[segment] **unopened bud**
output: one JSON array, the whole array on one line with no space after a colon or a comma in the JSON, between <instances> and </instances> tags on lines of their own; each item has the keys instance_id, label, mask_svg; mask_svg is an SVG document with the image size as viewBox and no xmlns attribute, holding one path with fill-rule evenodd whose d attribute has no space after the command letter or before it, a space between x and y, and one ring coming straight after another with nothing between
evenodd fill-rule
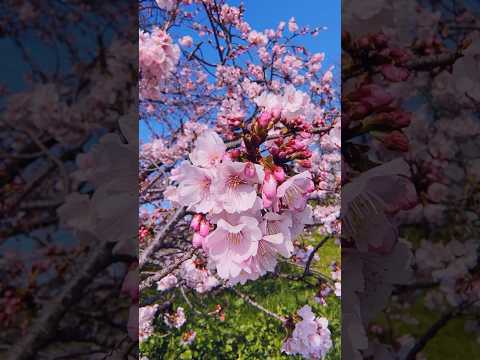
<instances>
[{"instance_id":1,"label":"unopened bud","mask_svg":"<svg viewBox=\"0 0 480 360\"><path fill-rule=\"evenodd\" d=\"M284 181L286 176L285 172L283 168L279 166L276 166L273 172L273 175L276 181L278 182L282 182Z\"/></svg>"},{"instance_id":2,"label":"unopened bud","mask_svg":"<svg viewBox=\"0 0 480 360\"><path fill-rule=\"evenodd\" d=\"M200 223L200 225L199 234L204 237L208 235L210 231L210 225L208 221L204 220Z\"/></svg>"},{"instance_id":3,"label":"unopened bud","mask_svg":"<svg viewBox=\"0 0 480 360\"><path fill-rule=\"evenodd\" d=\"M272 117L272 113L270 112L263 112L259 118L258 117L258 122L261 127L266 128L267 128L270 121Z\"/></svg>"},{"instance_id":4,"label":"unopened bud","mask_svg":"<svg viewBox=\"0 0 480 360\"><path fill-rule=\"evenodd\" d=\"M200 229L200 224L203 218L204 217L200 214L195 214L193 217L190 225L193 230L195 231L199 231Z\"/></svg>"}]
</instances>

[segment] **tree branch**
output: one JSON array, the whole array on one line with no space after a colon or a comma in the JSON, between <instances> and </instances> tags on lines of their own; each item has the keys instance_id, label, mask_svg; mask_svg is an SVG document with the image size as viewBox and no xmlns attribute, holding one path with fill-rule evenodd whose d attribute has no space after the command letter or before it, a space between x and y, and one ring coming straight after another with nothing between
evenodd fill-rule
<instances>
[{"instance_id":1,"label":"tree branch","mask_svg":"<svg viewBox=\"0 0 480 360\"><path fill-rule=\"evenodd\" d=\"M155 252L159 249L161 242L171 229L183 218L186 213L186 207L181 207L174 213L163 227L156 235L152 242L149 245L140 255L139 262L139 267L140 269L144 267L148 260L153 254Z\"/></svg>"}]
</instances>

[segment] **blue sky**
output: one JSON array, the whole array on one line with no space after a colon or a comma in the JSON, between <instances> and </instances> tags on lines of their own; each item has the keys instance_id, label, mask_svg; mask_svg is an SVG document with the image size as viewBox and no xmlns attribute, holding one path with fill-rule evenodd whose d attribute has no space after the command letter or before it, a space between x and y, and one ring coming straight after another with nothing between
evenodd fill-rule
<instances>
[{"instance_id":1,"label":"blue sky","mask_svg":"<svg viewBox=\"0 0 480 360\"><path fill-rule=\"evenodd\" d=\"M316 37L308 36L301 37L297 40L297 44L304 46L312 53L321 52L326 54L323 68L326 70L330 65L334 65L335 69L334 73L339 79L340 71L341 37L341 0L300 0L296 1L266 0L231 0L226 3L237 7L242 2L245 6L245 19L253 29L260 31L270 28L275 29L282 20L286 22L294 16L299 26L308 26L312 29L316 27L326 27L327 29L319 33ZM150 136L149 132L141 122L140 127L140 137L142 141L147 140ZM182 36L186 34L182 32L181 28L178 32L173 30L176 36ZM216 57L216 53L212 52L212 56ZM192 31L190 35L196 37Z\"/></svg>"},{"instance_id":2,"label":"blue sky","mask_svg":"<svg viewBox=\"0 0 480 360\"><path fill-rule=\"evenodd\" d=\"M316 37L308 37L302 38L302 45L306 46L311 52L325 52L326 56L325 63L327 65L333 64L340 71L341 37L341 0L299 0L295 1L279 0L243 0L243 1L232 0L227 3L234 5L238 5L242 1L246 9L245 17L247 22L254 28L261 30L268 28L275 28L281 20L287 21L293 16L296 20L299 26L321 27L326 26L328 29L322 32Z\"/></svg>"}]
</instances>

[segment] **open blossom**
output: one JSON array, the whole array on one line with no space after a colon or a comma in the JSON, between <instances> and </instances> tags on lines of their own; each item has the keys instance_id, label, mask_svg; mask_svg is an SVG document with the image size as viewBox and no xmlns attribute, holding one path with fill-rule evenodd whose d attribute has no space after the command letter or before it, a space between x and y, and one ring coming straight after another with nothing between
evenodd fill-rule
<instances>
[{"instance_id":1,"label":"open blossom","mask_svg":"<svg viewBox=\"0 0 480 360\"><path fill-rule=\"evenodd\" d=\"M279 111L284 118L290 120L307 113L311 107L310 97L305 93L299 90L296 90L294 86L290 84L285 87L284 90L283 95L279 95L269 92L264 92L259 96L254 99L255 103L266 110L274 113ZM292 68L288 65L288 69Z\"/></svg>"},{"instance_id":2,"label":"open blossom","mask_svg":"<svg viewBox=\"0 0 480 360\"><path fill-rule=\"evenodd\" d=\"M216 277L212 274L210 270L206 267L204 262L197 258L193 258L184 262L181 269L182 278L186 281L186 285L191 288L196 290L199 293L203 293L207 292L216 287L220 284Z\"/></svg>"},{"instance_id":3,"label":"open blossom","mask_svg":"<svg viewBox=\"0 0 480 360\"><path fill-rule=\"evenodd\" d=\"M191 47L193 44L193 40L191 36L183 36L179 41L180 45L184 47Z\"/></svg>"},{"instance_id":4,"label":"open blossom","mask_svg":"<svg viewBox=\"0 0 480 360\"><path fill-rule=\"evenodd\" d=\"M161 279L157 284L157 288L159 291L163 291L168 290L176 286L178 282L178 281L175 275L171 274L168 274L168 275Z\"/></svg>"},{"instance_id":5,"label":"open blossom","mask_svg":"<svg viewBox=\"0 0 480 360\"><path fill-rule=\"evenodd\" d=\"M273 272L277 264L277 255L280 254L284 255L285 257L289 257L288 245L280 232L276 234L263 236L258 243L258 247L257 254L248 261L253 273L254 272L264 275L268 272Z\"/></svg>"},{"instance_id":6,"label":"open blossom","mask_svg":"<svg viewBox=\"0 0 480 360\"><path fill-rule=\"evenodd\" d=\"M181 171L178 177L172 177L172 179L178 179L179 183L178 188L170 188L166 194L167 198L170 200L187 207L191 210L198 212L207 212L216 207L216 200L214 195L215 187L214 189L215 172L209 169L206 169L193 166L186 162L180 167Z\"/></svg>"},{"instance_id":7,"label":"open blossom","mask_svg":"<svg viewBox=\"0 0 480 360\"><path fill-rule=\"evenodd\" d=\"M298 315L303 319L296 324L295 328L292 334L284 343L282 347L282 351L290 355L299 354L308 359L324 359L332 346L331 334L328 328L328 320L322 317L318 318L313 313L310 306L305 305L298 311Z\"/></svg>"},{"instance_id":8,"label":"open blossom","mask_svg":"<svg viewBox=\"0 0 480 360\"><path fill-rule=\"evenodd\" d=\"M222 160L224 156L226 151L226 147L223 141L216 132L211 130L207 130L200 135L196 141L195 146L193 150L190 155L190 159L193 164L197 166L208 168L212 167L216 165Z\"/></svg>"},{"instance_id":9,"label":"open blossom","mask_svg":"<svg viewBox=\"0 0 480 360\"><path fill-rule=\"evenodd\" d=\"M295 246L293 256L293 260L297 263L302 265L306 264L310 256L314 250L314 246L309 245L305 247L301 246ZM318 260L319 258L318 254L316 253L315 252L313 260Z\"/></svg>"},{"instance_id":10,"label":"open blossom","mask_svg":"<svg viewBox=\"0 0 480 360\"><path fill-rule=\"evenodd\" d=\"M258 166L254 168L253 176L250 172L248 163L225 161L218 169L218 176L215 185L215 189L219 194L219 198L224 209L230 213L235 213L245 211L252 208L257 198L257 194L256 185L263 181L264 174L262 169Z\"/></svg>"},{"instance_id":11,"label":"open blossom","mask_svg":"<svg viewBox=\"0 0 480 360\"><path fill-rule=\"evenodd\" d=\"M277 197L281 205L291 210L301 211L305 209L309 194L313 191L314 187L310 172L306 171L289 178L282 184L277 188Z\"/></svg>"},{"instance_id":12,"label":"open blossom","mask_svg":"<svg viewBox=\"0 0 480 360\"><path fill-rule=\"evenodd\" d=\"M196 336L196 332L192 330L188 330L182 334L180 341L181 345L190 345L195 340Z\"/></svg>"},{"instance_id":13,"label":"open blossom","mask_svg":"<svg viewBox=\"0 0 480 360\"><path fill-rule=\"evenodd\" d=\"M247 216L230 216L228 220L220 219L217 223L217 227L206 239L210 257L215 261L218 274L223 278L227 278L238 276L242 268L242 263L250 257L257 253L258 243L262 237L258 222L255 218Z\"/></svg>"},{"instance_id":14,"label":"open blossom","mask_svg":"<svg viewBox=\"0 0 480 360\"><path fill-rule=\"evenodd\" d=\"M153 334L154 330L153 324L158 308L158 304L149 306L141 307L137 310L135 309L138 313L139 338L140 342L144 341Z\"/></svg>"},{"instance_id":15,"label":"open blossom","mask_svg":"<svg viewBox=\"0 0 480 360\"><path fill-rule=\"evenodd\" d=\"M298 26L294 17L293 17L289 20L288 24L288 28L290 32L294 32L298 31Z\"/></svg>"},{"instance_id":16,"label":"open blossom","mask_svg":"<svg viewBox=\"0 0 480 360\"><path fill-rule=\"evenodd\" d=\"M280 112L283 106L283 104L281 96L275 94L270 92L263 92L263 93L254 99L254 102L260 107L262 107L266 110L272 112L276 111Z\"/></svg>"},{"instance_id":17,"label":"open blossom","mask_svg":"<svg viewBox=\"0 0 480 360\"><path fill-rule=\"evenodd\" d=\"M257 32L258 31L251 31L248 36L248 41L254 45L263 46L267 44L268 40L267 36L265 34Z\"/></svg>"},{"instance_id":18,"label":"open blossom","mask_svg":"<svg viewBox=\"0 0 480 360\"><path fill-rule=\"evenodd\" d=\"M289 119L293 118L297 116L309 105L310 99L308 95L300 90L296 90L293 85L288 85L285 89L283 99L283 111L282 113L285 118Z\"/></svg>"},{"instance_id":19,"label":"open blossom","mask_svg":"<svg viewBox=\"0 0 480 360\"><path fill-rule=\"evenodd\" d=\"M176 1L177 0L156 0L156 2L159 8L165 10L170 11L175 7Z\"/></svg>"},{"instance_id":20,"label":"open blossom","mask_svg":"<svg viewBox=\"0 0 480 360\"><path fill-rule=\"evenodd\" d=\"M182 307L178 307L176 311L176 312L169 314L165 314L164 317L164 322L170 327L179 328L185 323L186 319L184 312L184 310Z\"/></svg>"}]
</instances>

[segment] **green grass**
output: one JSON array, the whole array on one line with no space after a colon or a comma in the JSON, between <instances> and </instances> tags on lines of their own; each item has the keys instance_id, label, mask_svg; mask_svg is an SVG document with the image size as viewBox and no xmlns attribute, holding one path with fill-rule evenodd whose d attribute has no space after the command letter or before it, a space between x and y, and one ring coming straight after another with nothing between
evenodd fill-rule
<instances>
[{"instance_id":1,"label":"green grass","mask_svg":"<svg viewBox=\"0 0 480 360\"><path fill-rule=\"evenodd\" d=\"M300 359L300 357L290 357L281 353L281 346L287 332L279 322L240 298L230 290L222 290L214 294L200 296L191 292L186 294L196 310L201 311L204 315L195 314L178 291L169 295L174 298L174 307L183 306L186 312L187 322L180 330L173 331L165 327L161 318L157 322L157 330L155 335L141 345L142 354L147 355L150 360L199 359L217 360L230 359ZM291 315L305 304L311 305L315 313L329 320L334 346L327 358L329 360L340 360L340 327L341 311L340 300L333 296L328 299L328 306L324 307L316 304L314 300L315 289L302 282L269 276L236 288L267 309L283 316ZM340 248L329 239L320 251L320 260L313 265L315 269L329 275L329 266L332 261L340 261ZM189 329L195 330L197 334L195 341L189 346L181 346L179 342L182 333ZM221 321L218 316L205 314L213 312L217 304L221 304L225 314L225 320ZM282 264L282 271L292 274L300 274L301 270L291 265ZM308 241L314 243L320 240L320 236L316 235Z\"/></svg>"}]
</instances>

